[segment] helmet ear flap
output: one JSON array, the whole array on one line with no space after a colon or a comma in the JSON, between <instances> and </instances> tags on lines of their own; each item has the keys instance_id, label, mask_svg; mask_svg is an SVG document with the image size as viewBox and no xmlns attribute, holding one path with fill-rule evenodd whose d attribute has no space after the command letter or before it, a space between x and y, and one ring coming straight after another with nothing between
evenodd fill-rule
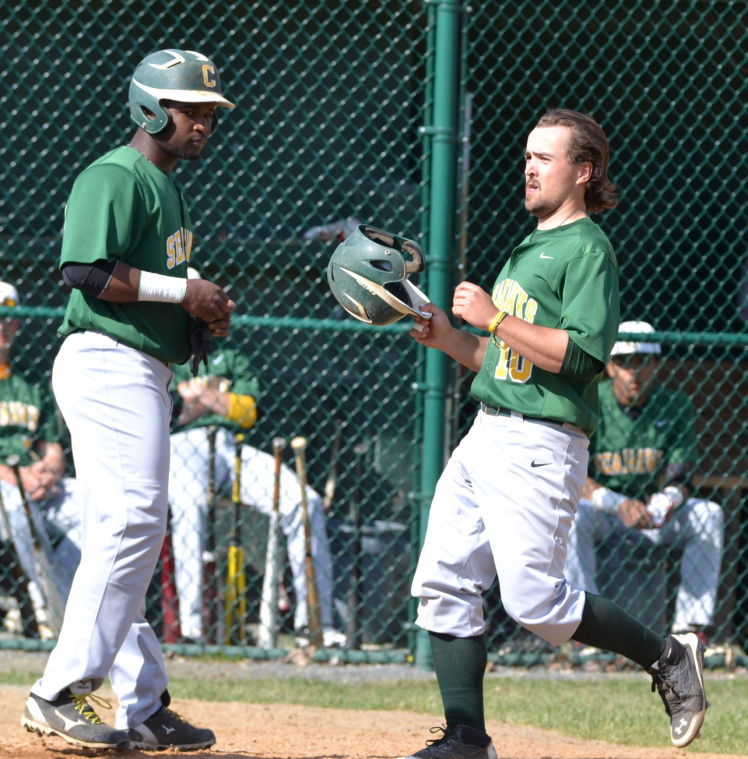
<instances>
[{"instance_id":1,"label":"helmet ear flap","mask_svg":"<svg viewBox=\"0 0 748 759\"><path fill-rule=\"evenodd\" d=\"M159 102L156 101L148 106L141 103L136 105L131 111L138 126L151 135L155 135L159 133L169 125L171 117L167 110L163 108ZM139 120L134 116L137 113L141 114Z\"/></svg>"},{"instance_id":2,"label":"helmet ear flap","mask_svg":"<svg viewBox=\"0 0 748 759\"><path fill-rule=\"evenodd\" d=\"M424 270L424 257L422 249L415 241L386 232L367 225L361 225L359 228L363 235L374 242L389 248L393 248L400 253L407 253L411 260L403 259L405 262L405 271L408 273L417 273Z\"/></svg>"}]
</instances>

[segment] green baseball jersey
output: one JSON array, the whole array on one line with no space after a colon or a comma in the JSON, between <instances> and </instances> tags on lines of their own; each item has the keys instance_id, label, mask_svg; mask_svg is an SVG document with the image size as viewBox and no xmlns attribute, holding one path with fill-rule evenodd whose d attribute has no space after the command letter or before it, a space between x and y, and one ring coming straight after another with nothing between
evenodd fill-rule
<instances>
[{"instance_id":1,"label":"green baseball jersey","mask_svg":"<svg viewBox=\"0 0 748 759\"><path fill-rule=\"evenodd\" d=\"M6 379L0 379L0 460L4 461L12 454L19 455L22 467L31 464L34 447L41 441L54 442L59 439L59 432L55 406L49 391L30 384L18 376L11 374Z\"/></svg>"},{"instance_id":2,"label":"green baseball jersey","mask_svg":"<svg viewBox=\"0 0 748 759\"><path fill-rule=\"evenodd\" d=\"M218 348L209 355L207 368L201 361L197 378L212 378L225 381L220 384L221 389L240 395L250 395L259 403L260 384L251 372L248 358L237 350L230 348ZM176 431L212 425L227 427L238 432L243 431L239 425L218 414L206 414L183 425L175 425L172 430ZM171 390L176 393L176 386L180 382L193 380L189 367L186 365L174 367L174 376Z\"/></svg>"},{"instance_id":3,"label":"green baseball jersey","mask_svg":"<svg viewBox=\"0 0 748 759\"><path fill-rule=\"evenodd\" d=\"M649 390L647 403L639 408L638 416L633 415L630 409L619 404L613 392L611 380L600 383L599 389L601 421L590 443L590 477L604 486L629 497L644 501L664 485L661 476L667 464L696 462L697 451L693 408L687 396L664 386L654 386Z\"/></svg>"},{"instance_id":4,"label":"green baseball jersey","mask_svg":"<svg viewBox=\"0 0 748 759\"><path fill-rule=\"evenodd\" d=\"M576 222L548 230L535 230L515 248L499 274L491 294L496 307L530 323L567 331L571 340L588 354L604 363L616 339L619 321L618 265L610 243L598 225L586 217ZM596 386L600 376L583 378L548 372L534 365L515 352L503 341L491 339L488 345L481 369L472 383L471 391L476 400L534 416L573 424L592 434L600 417Z\"/></svg>"},{"instance_id":5,"label":"green baseball jersey","mask_svg":"<svg viewBox=\"0 0 748 759\"><path fill-rule=\"evenodd\" d=\"M118 259L136 268L160 274L185 278L191 251L193 235L189 213L173 180L132 147L122 146L99 158L82 171L74 183L66 208L60 265ZM153 302L114 303L90 296L77 289L72 289L60 333L66 335L76 331L91 330L108 334L123 343L167 362L183 363L188 358L187 313L180 304Z\"/></svg>"}]
</instances>

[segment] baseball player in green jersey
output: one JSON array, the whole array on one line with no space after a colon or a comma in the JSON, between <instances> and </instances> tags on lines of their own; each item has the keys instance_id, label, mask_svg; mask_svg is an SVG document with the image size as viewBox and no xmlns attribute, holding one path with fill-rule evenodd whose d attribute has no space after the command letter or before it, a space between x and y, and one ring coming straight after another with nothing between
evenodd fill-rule
<instances>
[{"instance_id":1,"label":"baseball player in green jersey","mask_svg":"<svg viewBox=\"0 0 748 759\"><path fill-rule=\"evenodd\" d=\"M59 541L60 551L56 557L47 535L47 526L74 514L77 508L74 497L74 480L65 477L65 457L59 438L59 427L54 401L44 384L31 383L13 371L11 356L13 345L20 326L20 319L0 316L0 495L7 519L0 520L0 537L13 549L28 582L28 591L34 611L31 619L21 619L25 634L52 636L48 624L50 620L33 553L33 540L13 469L5 463L12 455L18 457L20 478L39 538L45 543L45 553L55 560L57 590L61 596L68 590L70 577L65 566L72 562L73 570L77 562L76 535L72 541L66 536ZM0 281L0 305L13 309L19 304L18 293L14 285ZM10 527L11 535L6 534L6 527Z\"/></svg>"},{"instance_id":2,"label":"baseball player in green jersey","mask_svg":"<svg viewBox=\"0 0 748 759\"><path fill-rule=\"evenodd\" d=\"M64 339L54 363L52 379L56 399L70 432L77 482L81 491L83 543L80 562L67 602L63 626L42 677L32 687L21 721L30 731L60 736L70 744L89 748L200 749L216 742L212 730L194 727L170 710L166 671L158 639L144 617L146 591L158 560L166 529L171 399L168 391L173 363L184 363L190 355L189 327L192 317L202 320L214 337L227 336L234 304L218 285L203 279L186 279L193 237L190 215L171 173L180 159L198 160L216 127L218 107L234 108L222 93L218 70L210 59L194 51L169 49L151 53L137 67L130 82L129 109L137 128L129 144L114 149L85 168L76 179L67 204L60 265L64 281L72 289L60 332ZM115 729L102 722L87 699L102 703L94 694L108 676L119 701ZM193 358L199 358L206 348L195 345Z\"/></svg>"},{"instance_id":3,"label":"baseball player in green jersey","mask_svg":"<svg viewBox=\"0 0 748 759\"><path fill-rule=\"evenodd\" d=\"M410 333L419 344L442 351L477 373L470 391L481 405L475 421L450 458L436 486L424 543L413 580L412 594L419 599L417 624L428 631L447 724L443 736L408 759L495 759L496 752L485 730L482 683L487 657L482 595L498 577L505 611L521 625L555 646L570 639L621 653L651 672L671 720L671 738L676 745L687 745L698 733L706 710L701 643L694 634L662 638L608 600L569 584L564 573L568 536L587 473L588 444L599 418L597 386L617 333L619 311L617 263L606 236L588 216L616 206L615 189L607 177L609 151L606 136L595 120L576 111L557 110L546 113L528 135L525 151L525 207L537 220L537 227L511 252L489 294L473 283L461 282L454 292L451 312L488 336L452 327L446 313L435 304L421 306L432 318L414 317L421 328Z\"/></svg>"},{"instance_id":4,"label":"baseball player in green jersey","mask_svg":"<svg viewBox=\"0 0 748 759\"><path fill-rule=\"evenodd\" d=\"M659 343L618 340L613 347L607 369L610 378L600 384L601 419L590 445L590 466L576 518L570 534L566 576L574 585L598 593L596 543L627 535L630 540L681 548L680 579L672 628L674 632L696 631L703 641L711 631L722 556L724 515L719 505L706 499L691 497L690 477L697 459L694 412L689 399L681 393L655 382L661 349ZM645 334L655 331L650 324L640 321L628 321L621 324L619 332Z\"/></svg>"}]
</instances>

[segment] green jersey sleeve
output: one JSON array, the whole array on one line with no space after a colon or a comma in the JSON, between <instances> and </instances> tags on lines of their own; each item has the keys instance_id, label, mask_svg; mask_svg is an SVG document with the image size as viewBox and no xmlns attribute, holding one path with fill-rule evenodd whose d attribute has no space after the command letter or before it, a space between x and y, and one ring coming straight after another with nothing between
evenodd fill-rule
<instances>
[{"instance_id":1,"label":"green jersey sleeve","mask_svg":"<svg viewBox=\"0 0 748 759\"><path fill-rule=\"evenodd\" d=\"M133 234L145 227L145 207L142 195L134 174L122 166L114 163L99 163L91 166L81 173L75 181L66 209L62 249L60 262L61 266L69 262L91 263L97 260L127 259L133 247Z\"/></svg>"},{"instance_id":2,"label":"green jersey sleeve","mask_svg":"<svg viewBox=\"0 0 748 759\"><path fill-rule=\"evenodd\" d=\"M559 327L567 331L570 339L585 352L603 363L607 362L612 346L616 339L619 317L619 298L617 264L604 250L595 254L585 256L569 263L564 276L562 301L563 305Z\"/></svg>"}]
</instances>

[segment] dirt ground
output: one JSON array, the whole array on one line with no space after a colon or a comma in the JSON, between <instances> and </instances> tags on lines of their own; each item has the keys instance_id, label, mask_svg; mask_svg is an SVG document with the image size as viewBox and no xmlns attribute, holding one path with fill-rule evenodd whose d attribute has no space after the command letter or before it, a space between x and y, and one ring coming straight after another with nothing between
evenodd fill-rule
<instances>
[{"instance_id":1,"label":"dirt ground","mask_svg":"<svg viewBox=\"0 0 748 759\"><path fill-rule=\"evenodd\" d=\"M429 729L434 723L433 717L408 712L350 711L286 705L250 705L242 703L208 703L175 699L171 707L195 723L210 727L216 732L217 744L211 750L185 754L192 759L392 759L422 748ZM697 753L691 749L686 753L673 747L637 748L618 746L596 741L583 741L534 728L510 726L497 721L489 721L488 728L501 759L676 759L745 759L734 755ZM20 686L0 686L0 758L5 759L73 759L77 756L91 756L90 752L74 748L57 738L40 738L20 727L20 715L28 688ZM166 755L137 751L107 754L124 759Z\"/></svg>"}]
</instances>

